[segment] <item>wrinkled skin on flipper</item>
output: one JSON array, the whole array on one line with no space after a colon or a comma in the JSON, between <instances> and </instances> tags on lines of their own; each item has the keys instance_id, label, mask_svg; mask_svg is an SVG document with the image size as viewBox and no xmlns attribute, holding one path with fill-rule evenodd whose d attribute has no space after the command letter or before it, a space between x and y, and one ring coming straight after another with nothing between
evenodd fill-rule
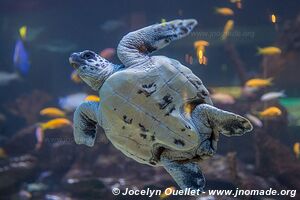
<instances>
[{"instance_id":1,"label":"wrinkled skin on flipper","mask_svg":"<svg viewBox=\"0 0 300 200\"><path fill-rule=\"evenodd\" d=\"M214 131L225 135L226 136L239 136L244 134L247 132L251 131L253 127L252 126L250 122L245 118L239 115L226 111L222 110L210 105L206 104L202 104L197 106L195 110L192 113L192 118L194 123L200 128L199 131L201 132L202 128L208 127L212 127Z\"/></svg>"},{"instance_id":2,"label":"wrinkled skin on flipper","mask_svg":"<svg viewBox=\"0 0 300 200\"><path fill-rule=\"evenodd\" d=\"M172 41L180 39L188 35L193 29L197 25L197 21L193 19L188 19L184 20L175 20L161 24L155 24L133 32L128 33L127 35L123 37L118 46L117 51L118 56L122 63L127 67L134 67L137 65L142 65L150 61L151 57L148 55L151 53L168 45Z\"/></svg>"},{"instance_id":3,"label":"wrinkled skin on flipper","mask_svg":"<svg viewBox=\"0 0 300 200\"><path fill-rule=\"evenodd\" d=\"M169 160L169 159L162 156L161 158L161 162L163 166L173 178L182 190L183 189L189 188L195 190L200 189L198 190L203 191L205 186L205 179L199 166L197 163L190 162L186 163L181 163L177 161Z\"/></svg>"},{"instance_id":4,"label":"wrinkled skin on flipper","mask_svg":"<svg viewBox=\"0 0 300 200\"><path fill-rule=\"evenodd\" d=\"M200 146L197 152L197 155L206 157L207 156L212 156L216 153L217 149L217 144L219 140L219 134L223 134L226 136L239 136L251 131L253 128L250 122L245 118L237 114L222 110L210 105L206 104L200 104L192 111L191 118L197 129L202 139L200 143Z\"/></svg>"},{"instance_id":5,"label":"wrinkled skin on flipper","mask_svg":"<svg viewBox=\"0 0 300 200\"><path fill-rule=\"evenodd\" d=\"M84 144L88 146L93 146L95 141L96 135L96 126L99 121L101 122L101 120L98 115L99 111L99 103L97 102L84 102L75 111L73 120L74 122L74 138L76 143L79 144Z\"/></svg>"}]
</instances>

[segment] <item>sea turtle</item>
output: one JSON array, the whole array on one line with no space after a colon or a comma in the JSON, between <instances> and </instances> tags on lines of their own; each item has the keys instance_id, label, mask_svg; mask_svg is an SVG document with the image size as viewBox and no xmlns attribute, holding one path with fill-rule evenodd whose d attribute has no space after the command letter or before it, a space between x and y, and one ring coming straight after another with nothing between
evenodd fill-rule
<instances>
[{"instance_id":1,"label":"sea turtle","mask_svg":"<svg viewBox=\"0 0 300 200\"><path fill-rule=\"evenodd\" d=\"M130 33L123 37L118 46L117 53L123 65L116 65L109 62L92 51L86 50L82 52L71 54L69 60L71 65L76 68L80 77L90 86L100 94L101 102L84 102L76 110L74 114L74 136L76 144L84 144L88 146L93 146L96 138L96 124L100 125L104 130L107 137L115 147L134 160L153 166L163 166L182 189L187 188L204 190L205 181L197 162L211 156L216 152L219 133L229 136L240 135L251 130L252 126L248 120L238 115L213 107L208 91L198 77L189 69L176 60L162 56L150 56L149 54L168 45L171 41L186 37L198 23L193 18L184 20L178 20L152 25Z\"/></svg>"}]
</instances>

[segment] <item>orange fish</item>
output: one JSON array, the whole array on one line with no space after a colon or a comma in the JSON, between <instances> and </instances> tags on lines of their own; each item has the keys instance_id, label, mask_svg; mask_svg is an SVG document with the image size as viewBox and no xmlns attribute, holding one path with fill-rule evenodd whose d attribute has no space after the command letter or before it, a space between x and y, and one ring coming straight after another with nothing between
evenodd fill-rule
<instances>
[{"instance_id":1,"label":"orange fish","mask_svg":"<svg viewBox=\"0 0 300 200\"><path fill-rule=\"evenodd\" d=\"M40 126L43 131L49 129L55 129L67 126L72 126L71 120L70 122L68 119L64 118L57 118L53 119L48 121L49 122L41 123Z\"/></svg>"},{"instance_id":2,"label":"orange fish","mask_svg":"<svg viewBox=\"0 0 300 200\"><path fill-rule=\"evenodd\" d=\"M83 100L88 101L99 102L100 100L100 98L98 96L94 95L89 95Z\"/></svg>"},{"instance_id":3,"label":"orange fish","mask_svg":"<svg viewBox=\"0 0 300 200\"><path fill-rule=\"evenodd\" d=\"M36 137L37 143L35 147L37 150L41 148L42 145L44 140L45 130L50 129L54 129L61 128L67 126L72 126L72 122L65 118L56 118L54 119L53 119L43 123L40 123L36 129L35 135Z\"/></svg>"},{"instance_id":4,"label":"orange fish","mask_svg":"<svg viewBox=\"0 0 300 200\"><path fill-rule=\"evenodd\" d=\"M277 21L276 16L277 15L273 14L271 16L271 21L274 25Z\"/></svg>"},{"instance_id":5,"label":"orange fish","mask_svg":"<svg viewBox=\"0 0 300 200\"><path fill-rule=\"evenodd\" d=\"M222 7L220 8L216 8L215 11L216 13L224 16L230 16L234 15L234 11L231 9L226 7Z\"/></svg>"},{"instance_id":6,"label":"orange fish","mask_svg":"<svg viewBox=\"0 0 300 200\"><path fill-rule=\"evenodd\" d=\"M226 40L228 37L230 33L234 26L234 21L232 20L228 20L225 25L224 28L223 33L221 37L221 40Z\"/></svg>"},{"instance_id":7,"label":"orange fish","mask_svg":"<svg viewBox=\"0 0 300 200\"><path fill-rule=\"evenodd\" d=\"M198 60L199 64L203 65L207 65L208 59L206 56L202 55L203 56L198 56ZM200 51L200 53L201 53L201 52Z\"/></svg>"},{"instance_id":8,"label":"orange fish","mask_svg":"<svg viewBox=\"0 0 300 200\"><path fill-rule=\"evenodd\" d=\"M277 55L282 53L280 52L282 52L280 48L273 46L267 46L269 47L264 47L262 48L258 47L258 55Z\"/></svg>"},{"instance_id":9,"label":"orange fish","mask_svg":"<svg viewBox=\"0 0 300 200\"><path fill-rule=\"evenodd\" d=\"M198 52L198 54L199 64L203 64L204 54L203 56L204 53L202 49L201 48Z\"/></svg>"},{"instance_id":10,"label":"orange fish","mask_svg":"<svg viewBox=\"0 0 300 200\"><path fill-rule=\"evenodd\" d=\"M208 60L206 56L204 55L205 49L205 47L209 46L209 43L207 41L203 40L199 40L195 42L194 43L194 47L196 48L199 64L202 64L207 65L207 60Z\"/></svg>"},{"instance_id":11,"label":"orange fish","mask_svg":"<svg viewBox=\"0 0 300 200\"><path fill-rule=\"evenodd\" d=\"M53 117L64 117L66 116L65 112L57 108L53 107L47 107L49 108L45 108L40 111L40 115L44 116Z\"/></svg>"},{"instance_id":12,"label":"orange fish","mask_svg":"<svg viewBox=\"0 0 300 200\"><path fill-rule=\"evenodd\" d=\"M273 78L264 79L256 78L255 79L251 79L246 82L245 85L247 87L255 88L259 88L269 86L273 85L272 84L272 82Z\"/></svg>"},{"instance_id":13,"label":"orange fish","mask_svg":"<svg viewBox=\"0 0 300 200\"><path fill-rule=\"evenodd\" d=\"M259 111L259 116L263 118L267 118L280 116L282 113L282 111L277 107L273 106L273 107L266 108L266 109L260 112Z\"/></svg>"}]
</instances>

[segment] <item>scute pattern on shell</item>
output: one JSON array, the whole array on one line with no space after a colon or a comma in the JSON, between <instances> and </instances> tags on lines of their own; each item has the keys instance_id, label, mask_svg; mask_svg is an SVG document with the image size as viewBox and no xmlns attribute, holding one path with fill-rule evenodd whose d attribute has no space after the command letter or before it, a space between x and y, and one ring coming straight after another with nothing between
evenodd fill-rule
<instances>
[{"instance_id":1,"label":"scute pattern on shell","mask_svg":"<svg viewBox=\"0 0 300 200\"><path fill-rule=\"evenodd\" d=\"M200 99L206 103L210 104L211 102L208 96L208 92L199 78L194 75L188 68L176 61L163 56L153 56L151 65L142 66L133 68L128 68L122 71L116 73L107 79L100 90L101 102L101 115L103 119L102 125L105 130L107 136L116 148L120 150L126 155L142 163L154 165L158 162L155 156L155 147L163 147L171 150L182 151L194 151L199 145L200 140L192 121L184 116L183 111L183 105L188 101Z\"/></svg>"}]
</instances>

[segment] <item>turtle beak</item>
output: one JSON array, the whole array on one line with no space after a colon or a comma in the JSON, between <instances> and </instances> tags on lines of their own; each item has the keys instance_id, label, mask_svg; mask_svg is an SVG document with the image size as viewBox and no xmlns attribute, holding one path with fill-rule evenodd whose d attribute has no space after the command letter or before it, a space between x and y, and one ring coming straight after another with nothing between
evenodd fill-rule
<instances>
[{"instance_id":1,"label":"turtle beak","mask_svg":"<svg viewBox=\"0 0 300 200\"><path fill-rule=\"evenodd\" d=\"M79 53L72 53L69 58L69 61L70 65L76 69L78 69L80 65L82 62L82 60Z\"/></svg>"}]
</instances>

